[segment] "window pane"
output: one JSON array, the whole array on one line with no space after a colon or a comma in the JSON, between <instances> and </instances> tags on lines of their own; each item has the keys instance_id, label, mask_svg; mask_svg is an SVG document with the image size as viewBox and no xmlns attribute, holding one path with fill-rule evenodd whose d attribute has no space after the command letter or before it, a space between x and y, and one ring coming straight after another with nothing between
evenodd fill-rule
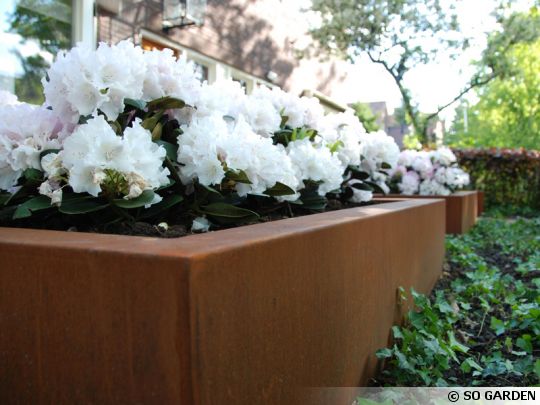
<instances>
[{"instance_id":1,"label":"window pane","mask_svg":"<svg viewBox=\"0 0 540 405\"><path fill-rule=\"evenodd\" d=\"M242 88L243 88L245 93L247 93L247 81L243 79L239 78L237 78L233 76L232 79L234 81L239 83Z\"/></svg>"},{"instance_id":2,"label":"window pane","mask_svg":"<svg viewBox=\"0 0 540 405\"><path fill-rule=\"evenodd\" d=\"M1 0L0 5L0 61L0 89L9 91L16 94L20 100L41 105L44 99L41 87L41 79L58 51L69 48L71 44L71 33L72 9L71 0Z\"/></svg>"}]
</instances>

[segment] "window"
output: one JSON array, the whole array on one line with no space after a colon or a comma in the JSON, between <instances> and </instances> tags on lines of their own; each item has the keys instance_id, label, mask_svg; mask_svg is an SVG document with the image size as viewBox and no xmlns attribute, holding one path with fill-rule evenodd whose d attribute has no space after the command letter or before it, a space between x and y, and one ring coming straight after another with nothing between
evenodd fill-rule
<instances>
[{"instance_id":1,"label":"window","mask_svg":"<svg viewBox=\"0 0 540 405\"><path fill-rule=\"evenodd\" d=\"M143 37L141 44L141 46L143 49L148 51L155 50L171 49L176 57L178 58L181 54L179 50L177 49L172 48L165 45L156 41L151 40L147 38Z\"/></svg>"},{"instance_id":2,"label":"window","mask_svg":"<svg viewBox=\"0 0 540 405\"><path fill-rule=\"evenodd\" d=\"M72 40L72 0L1 0L0 5L0 68L0 89L15 93L21 101L37 104L41 104L44 99L41 86L41 79L52 62L55 55L61 50L70 48Z\"/></svg>"},{"instance_id":3,"label":"window","mask_svg":"<svg viewBox=\"0 0 540 405\"><path fill-rule=\"evenodd\" d=\"M243 88L245 93L248 93L248 85L247 81L241 78L238 78L233 76L232 79L234 81L239 83L242 88Z\"/></svg>"},{"instance_id":4,"label":"window","mask_svg":"<svg viewBox=\"0 0 540 405\"><path fill-rule=\"evenodd\" d=\"M141 45L145 50L162 49L168 48L172 49L177 57L181 54L186 56L186 58L194 64L196 76L201 83L205 81L212 83L217 80L230 79L239 82L241 86L247 94L251 93L256 86L263 85L271 88L275 85L242 71L236 69L229 65L189 48L183 46L173 41L167 37L161 36L145 29L141 29Z\"/></svg>"},{"instance_id":5,"label":"window","mask_svg":"<svg viewBox=\"0 0 540 405\"><path fill-rule=\"evenodd\" d=\"M205 65L196 61L193 61L193 62L195 69L195 75L197 79L201 82L208 81L209 77L209 70L208 66Z\"/></svg>"}]
</instances>

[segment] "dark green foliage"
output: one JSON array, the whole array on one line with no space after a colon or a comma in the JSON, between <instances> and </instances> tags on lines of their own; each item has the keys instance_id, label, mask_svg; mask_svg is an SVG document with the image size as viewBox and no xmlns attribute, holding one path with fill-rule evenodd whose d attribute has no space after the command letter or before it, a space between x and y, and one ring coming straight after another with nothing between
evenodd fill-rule
<instances>
[{"instance_id":1,"label":"dark green foliage","mask_svg":"<svg viewBox=\"0 0 540 405\"><path fill-rule=\"evenodd\" d=\"M527 207L534 209L540 209L540 152L520 149L464 149L454 151L458 159L459 165L471 175L471 187L485 191L485 204L487 208L496 206L505 207L508 212L508 205L522 208Z\"/></svg>"},{"instance_id":2,"label":"dark green foliage","mask_svg":"<svg viewBox=\"0 0 540 405\"><path fill-rule=\"evenodd\" d=\"M529 386L539 383L540 363L538 356L540 342L540 218L531 219L514 220L483 218L470 234L457 237L448 237L446 246L448 266L444 276L430 297L412 292L416 310L409 312L405 325L393 327L394 344L392 348L379 350L377 356L385 361L386 368L378 380L378 384L404 386Z\"/></svg>"}]
</instances>

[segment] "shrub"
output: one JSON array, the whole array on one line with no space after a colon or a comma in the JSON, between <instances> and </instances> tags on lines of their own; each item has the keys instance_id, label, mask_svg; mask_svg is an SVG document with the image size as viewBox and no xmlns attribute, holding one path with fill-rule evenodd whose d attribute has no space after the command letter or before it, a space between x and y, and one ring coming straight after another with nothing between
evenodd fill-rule
<instances>
[{"instance_id":1,"label":"shrub","mask_svg":"<svg viewBox=\"0 0 540 405\"><path fill-rule=\"evenodd\" d=\"M454 150L460 165L470 174L473 187L484 191L486 207L498 206L526 206L532 208L540 208L540 152L522 149L462 149Z\"/></svg>"}]
</instances>

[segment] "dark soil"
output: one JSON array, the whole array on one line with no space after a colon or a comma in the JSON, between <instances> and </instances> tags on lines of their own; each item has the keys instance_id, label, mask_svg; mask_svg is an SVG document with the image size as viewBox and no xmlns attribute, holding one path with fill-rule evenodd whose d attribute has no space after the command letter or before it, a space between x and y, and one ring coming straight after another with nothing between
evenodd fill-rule
<instances>
[{"instance_id":1,"label":"dark soil","mask_svg":"<svg viewBox=\"0 0 540 405\"><path fill-rule=\"evenodd\" d=\"M170 238L176 238L195 234L191 230L191 224L193 219L180 212L170 214L159 223L152 223L138 220L130 221L119 221L113 217L110 221L105 211L101 211L94 216L60 215L56 213L36 219L36 216L15 222L4 223L0 220L0 226L67 231L72 232L82 232L139 236ZM262 223L320 213L315 211L309 211L294 207L294 211L286 208L270 212L262 213L257 222L230 224L225 225L212 223L211 231L222 230L257 223ZM371 202L359 204L353 203L344 203L338 200L330 199L324 212L334 211L343 209L378 204L382 202Z\"/></svg>"}]
</instances>

